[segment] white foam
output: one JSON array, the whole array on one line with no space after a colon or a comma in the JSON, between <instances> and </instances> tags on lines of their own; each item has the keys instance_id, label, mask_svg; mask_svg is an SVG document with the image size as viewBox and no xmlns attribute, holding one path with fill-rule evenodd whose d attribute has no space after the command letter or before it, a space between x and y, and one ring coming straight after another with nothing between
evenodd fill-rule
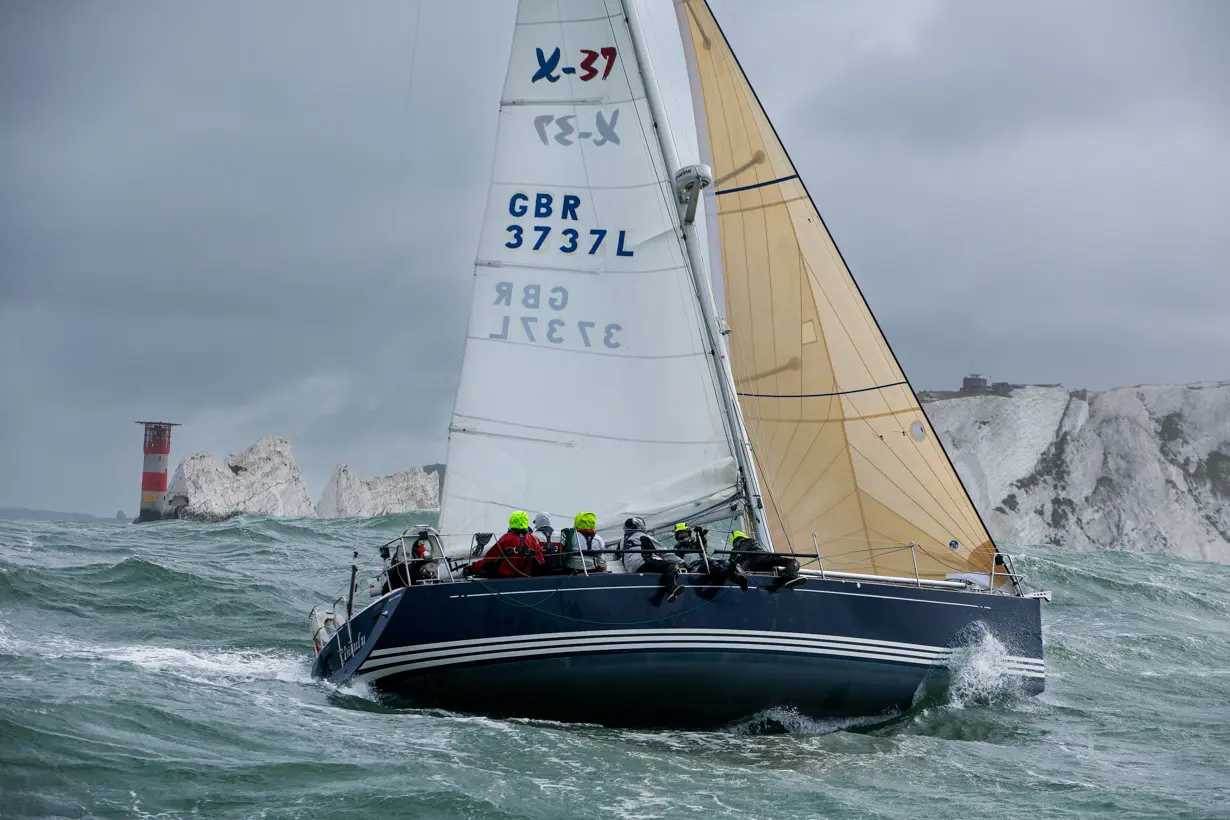
<instances>
[{"instance_id":1,"label":"white foam","mask_svg":"<svg viewBox=\"0 0 1230 820\"><path fill-rule=\"evenodd\" d=\"M50 659L73 658L102 660L130 664L154 673L167 674L201 683L231 685L266 680L303 683L311 681L308 664L303 655L260 650L192 649L142 644L124 645L93 644L60 636L49 636L38 642L21 639L13 635L4 625L0 623L0 651L20 655L34 655Z\"/></svg>"},{"instance_id":2,"label":"white foam","mask_svg":"<svg viewBox=\"0 0 1230 820\"><path fill-rule=\"evenodd\" d=\"M1022 696L1022 679L1011 671L1010 654L1004 644L988 631L980 628L973 639L954 651L949 661L949 681L948 693L949 705L959 708L967 706L985 705Z\"/></svg>"},{"instance_id":3,"label":"white foam","mask_svg":"<svg viewBox=\"0 0 1230 820\"><path fill-rule=\"evenodd\" d=\"M763 734L767 731L775 732L782 730L791 735L817 735L828 734L882 722L890 717L889 715L824 719L811 718L800 714L796 709L779 707L765 710L729 726L725 731L736 736Z\"/></svg>"}]
</instances>

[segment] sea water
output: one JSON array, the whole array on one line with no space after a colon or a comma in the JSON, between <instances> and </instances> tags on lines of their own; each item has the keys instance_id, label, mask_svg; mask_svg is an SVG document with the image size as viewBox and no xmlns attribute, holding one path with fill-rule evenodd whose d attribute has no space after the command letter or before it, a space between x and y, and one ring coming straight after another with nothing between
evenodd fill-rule
<instances>
[{"instance_id":1,"label":"sea water","mask_svg":"<svg viewBox=\"0 0 1230 820\"><path fill-rule=\"evenodd\" d=\"M1230 567L1127 552L1075 553L1052 547L1020 547L1017 567L1056 597L1043 611L1049 686L1041 697L1024 697L1002 667L1003 648L989 635L962 650L950 686L924 692L907 714L840 721L814 721L783 710L754 716L716 732L638 731L489 718L401 708L361 687L339 689L310 679L309 607L341 593L356 544L363 564L375 559L375 546L425 517L412 515L359 520L282 520L248 517L217 525L175 522L138 526L0 522L0 817L447 818L948 818L1230 818Z\"/></svg>"}]
</instances>

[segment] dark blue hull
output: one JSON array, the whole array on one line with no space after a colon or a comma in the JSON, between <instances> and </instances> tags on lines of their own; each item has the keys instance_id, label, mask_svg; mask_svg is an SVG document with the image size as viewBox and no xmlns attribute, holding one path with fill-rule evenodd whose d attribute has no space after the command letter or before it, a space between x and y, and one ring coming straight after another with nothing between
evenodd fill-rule
<instances>
[{"instance_id":1,"label":"dark blue hull","mask_svg":"<svg viewBox=\"0 0 1230 820\"><path fill-rule=\"evenodd\" d=\"M692 585L675 602L663 603L656 576L612 574L433 584L395 591L361 612L319 653L312 674L340 684L355 678L420 706L465 712L623 726L714 728L772 707L786 707L815 718L875 715L908 708L925 677L944 676L953 650L990 635L1004 647L1000 671L1019 678L1025 691L1042 692L1044 679L1039 600L1004 595L815 579L794 590L767 591L768 578L752 577L752 589L701 587L699 576L685 576Z\"/></svg>"}]
</instances>

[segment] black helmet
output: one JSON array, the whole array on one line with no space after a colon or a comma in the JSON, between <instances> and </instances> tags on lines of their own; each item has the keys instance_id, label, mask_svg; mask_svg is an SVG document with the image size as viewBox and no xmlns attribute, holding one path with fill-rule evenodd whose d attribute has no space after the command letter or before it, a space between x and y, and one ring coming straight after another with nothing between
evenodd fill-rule
<instances>
[{"instance_id":1,"label":"black helmet","mask_svg":"<svg viewBox=\"0 0 1230 820\"><path fill-rule=\"evenodd\" d=\"M628 517L624 523L624 531L629 532L637 531L644 532L646 531L646 524L643 518L638 516Z\"/></svg>"}]
</instances>

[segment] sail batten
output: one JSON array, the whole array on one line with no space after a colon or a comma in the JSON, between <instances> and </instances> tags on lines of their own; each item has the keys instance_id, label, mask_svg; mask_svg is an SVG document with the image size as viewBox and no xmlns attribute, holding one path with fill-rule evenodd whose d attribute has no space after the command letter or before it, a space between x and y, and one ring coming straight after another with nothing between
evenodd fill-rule
<instances>
[{"instance_id":1,"label":"sail batten","mask_svg":"<svg viewBox=\"0 0 1230 820\"><path fill-rule=\"evenodd\" d=\"M796 394L781 394L739 393L739 397L758 398L799 399L814 398L837 397L885 389L891 387L909 385L904 380L887 384L822 393Z\"/></svg>"},{"instance_id":2,"label":"sail batten","mask_svg":"<svg viewBox=\"0 0 1230 820\"><path fill-rule=\"evenodd\" d=\"M742 410L767 498L774 539L786 540L798 552L811 548L813 533L826 563L840 554L849 570L896 576L921 576L942 579L947 572L990 571L995 552L992 540L937 438L893 352L705 0L676 0L704 160L711 166L717 184L705 205L715 292L720 293L728 327L731 362Z\"/></svg>"}]
</instances>

